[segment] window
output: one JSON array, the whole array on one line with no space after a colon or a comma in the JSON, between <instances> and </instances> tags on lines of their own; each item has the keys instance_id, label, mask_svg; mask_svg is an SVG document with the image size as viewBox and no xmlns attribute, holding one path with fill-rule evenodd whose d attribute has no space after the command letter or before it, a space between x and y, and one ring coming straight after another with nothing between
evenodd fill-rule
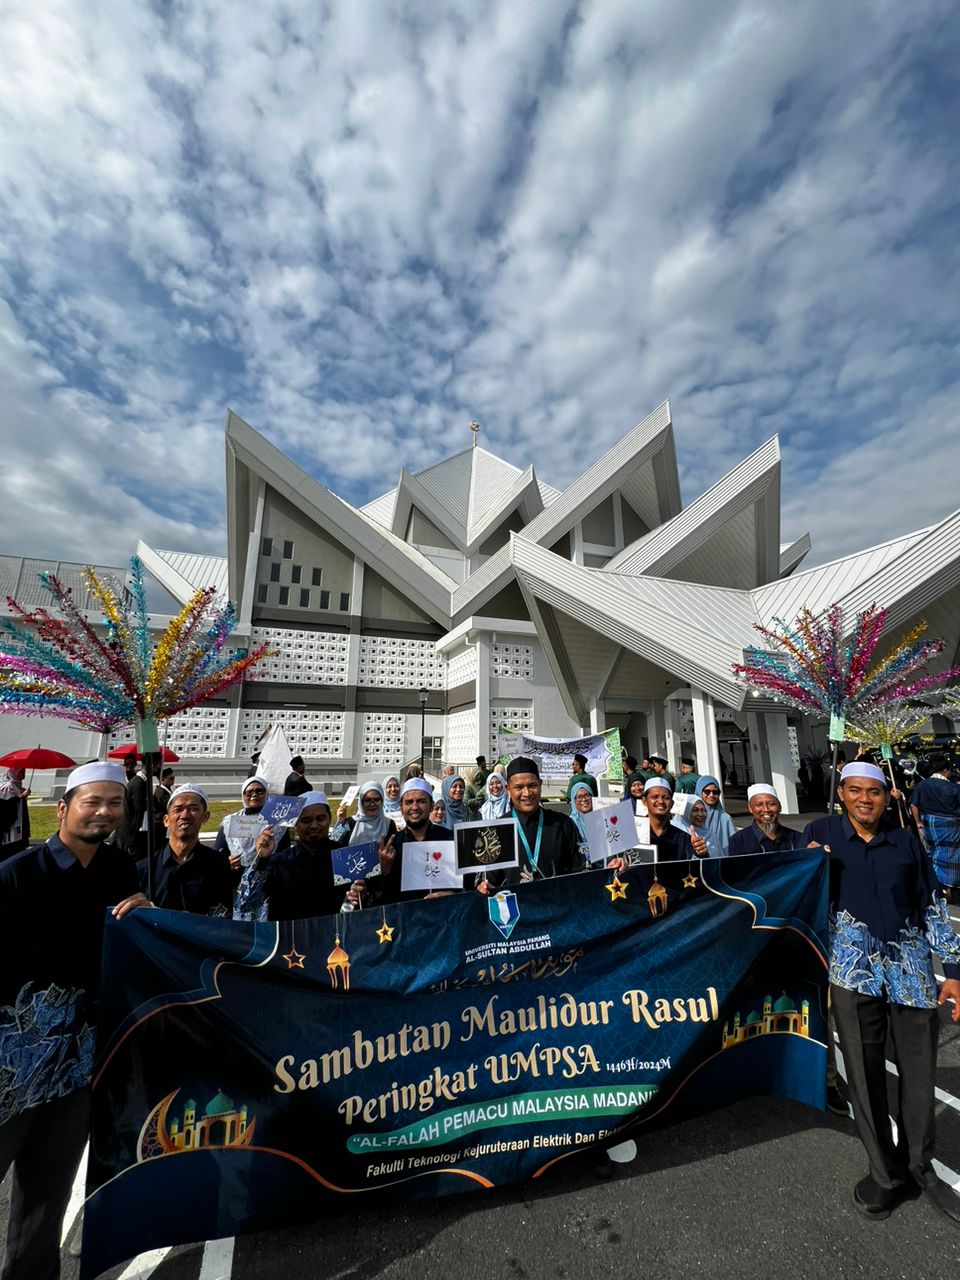
<instances>
[{"instance_id":1,"label":"window","mask_svg":"<svg viewBox=\"0 0 960 1280\"><path fill-rule=\"evenodd\" d=\"M310 589L301 589L300 594L300 608L309 608L310 602Z\"/></svg>"},{"instance_id":2,"label":"window","mask_svg":"<svg viewBox=\"0 0 960 1280\"><path fill-rule=\"evenodd\" d=\"M280 582L280 573L281 565L277 562L271 563L270 576L270 582Z\"/></svg>"},{"instance_id":3,"label":"window","mask_svg":"<svg viewBox=\"0 0 960 1280\"><path fill-rule=\"evenodd\" d=\"M283 606L287 605L289 600L289 588L285 586L282 586L279 591L279 604Z\"/></svg>"},{"instance_id":4,"label":"window","mask_svg":"<svg viewBox=\"0 0 960 1280\"><path fill-rule=\"evenodd\" d=\"M330 593L326 589L320 592L320 608L324 610L329 609L330 603Z\"/></svg>"},{"instance_id":5,"label":"window","mask_svg":"<svg viewBox=\"0 0 960 1280\"><path fill-rule=\"evenodd\" d=\"M272 555L273 545L273 541L271 537L262 537L262 543L261 554L266 557L270 557Z\"/></svg>"},{"instance_id":6,"label":"window","mask_svg":"<svg viewBox=\"0 0 960 1280\"><path fill-rule=\"evenodd\" d=\"M322 569L314 567L312 570L312 586L320 586L321 584Z\"/></svg>"},{"instance_id":7,"label":"window","mask_svg":"<svg viewBox=\"0 0 960 1280\"><path fill-rule=\"evenodd\" d=\"M266 584L262 584L258 586L257 593L257 601L259 604L263 604L267 603L268 588Z\"/></svg>"},{"instance_id":8,"label":"window","mask_svg":"<svg viewBox=\"0 0 960 1280\"><path fill-rule=\"evenodd\" d=\"M339 607L341 611L348 611L350 599L349 593L340 593L340 603Z\"/></svg>"},{"instance_id":9,"label":"window","mask_svg":"<svg viewBox=\"0 0 960 1280\"><path fill-rule=\"evenodd\" d=\"M291 566L291 582L298 585L301 581L302 571L302 566L295 564Z\"/></svg>"},{"instance_id":10,"label":"window","mask_svg":"<svg viewBox=\"0 0 960 1280\"><path fill-rule=\"evenodd\" d=\"M285 540L283 544L283 559L291 559L294 551L294 545L292 541Z\"/></svg>"}]
</instances>

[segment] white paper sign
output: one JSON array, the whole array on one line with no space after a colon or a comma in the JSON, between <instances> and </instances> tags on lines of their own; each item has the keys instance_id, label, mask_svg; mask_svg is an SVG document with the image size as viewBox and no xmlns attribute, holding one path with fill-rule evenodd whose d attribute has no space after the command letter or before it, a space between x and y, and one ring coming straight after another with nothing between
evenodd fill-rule
<instances>
[{"instance_id":1,"label":"white paper sign","mask_svg":"<svg viewBox=\"0 0 960 1280\"><path fill-rule=\"evenodd\" d=\"M359 784L351 784L346 790L343 795L341 802L344 806L349 807L356 799L359 792Z\"/></svg>"},{"instance_id":2,"label":"white paper sign","mask_svg":"<svg viewBox=\"0 0 960 1280\"><path fill-rule=\"evenodd\" d=\"M242 866L249 867L256 859L255 846L257 837L267 824L259 814L251 814L235 813L227 819L226 834L227 844L231 854L240 856Z\"/></svg>"},{"instance_id":3,"label":"white paper sign","mask_svg":"<svg viewBox=\"0 0 960 1280\"><path fill-rule=\"evenodd\" d=\"M462 880L456 869L455 843L451 841L417 841L411 840L402 845L401 891L429 891L441 889L462 889Z\"/></svg>"},{"instance_id":4,"label":"white paper sign","mask_svg":"<svg viewBox=\"0 0 960 1280\"><path fill-rule=\"evenodd\" d=\"M581 815L589 849L589 858L592 864L604 863L611 858L621 856L636 844L636 835L633 806L630 800L624 800L613 806Z\"/></svg>"}]
</instances>

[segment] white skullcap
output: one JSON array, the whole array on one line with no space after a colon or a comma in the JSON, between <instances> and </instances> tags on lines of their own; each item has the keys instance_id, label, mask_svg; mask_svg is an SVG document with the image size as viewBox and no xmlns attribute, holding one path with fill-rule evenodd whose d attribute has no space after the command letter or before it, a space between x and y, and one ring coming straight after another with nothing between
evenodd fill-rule
<instances>
[{"instance_id":1,"label":"white skullcap","mask_svg":"<svg viewBox=\"0 0 960 1280\"><path fill-rule=\"evenodd\" d=\"M773 797L779 801L779 797L775 789L772 785L765 783L759 783L748 786L746 796L748 803L754 796L761 796L765 795Z\"/></svg>"},{"instance_id":2,"label":"white skullcap","mask_svg":"<svg viewBox=\"0 0 960 1280\"><path fill-rule=\"evenodd\" d=\"M194 794L200 797L206 806L207 802L207 796L205 791L197 784L187 782L176 787L171 794L167 804L168 810L176 797L182 794Z\"/></svg>"},{"instance_id":3,"label":"white skullcap","mask_svg":"<svg viewBox=\"0 0 960 1280\"><path fill-rule=\"evenodd\" d=\"M66 787L66 792L71 792L74 788L88 783L99 782L115 782L126 788L127 779L122 765L113 761L96 761L75 768L68 776Z\"/></svg>"},{"instance_id":4,"label":"white skullcap","mask_svg":"<svg viewBox=\"0 0 960 1280\"><path fill-rule=\"evenodd\" d=\"M308 807L316 805L325 805L329 810L330 806L327 795L323 792L318 790L311 790L298 797L303 802L300 810L300 814Z\"/></svg>"},{"instance_id":5,"label":"white skullcap","mask_svg":"<svg viewBox=\"0 0 960 1280\"><path fill-rule=\"evenodd\" d=\"M656 776L646 780L644 787L644 795L649 791L655 788L665 789L672 794L672 789L667 781L661 777Z\"/></svg>"},{"instance_id":6,"label":"white skullcap","mask_svg":"<svg viewBox=\"0 0 960 1280\"><path fill-rule=\"evenodd\" d=\"M874 764L862 761L856 761L844 766L841 772L841 782L850 777L864 777L886 784L886 779L881 769Z\"/></svg>"},{"instance_id":7,"label":"white skullcap","mask_svg":"<svg viewBox=\"0 0 960 1280\"><path fill-rule=\"evenodd\" d=\"M264 789L268 791L269 787L267 779L257 773L249 777L243 782L241 790L241 796L252 783L259 783Z\"/></svg>"},{"instance_id":8,"label":"white skullcap","mask_svg":"<svg viewBox=\"0 0 960 1280\"><path fill-rule=\"evenodd\" d=\"M403 784L400 794L401 798L409 792L415 790L425 792L433 799L433 788L425 779L417 777L411 777Z\"/></svg>"}]
</instances>

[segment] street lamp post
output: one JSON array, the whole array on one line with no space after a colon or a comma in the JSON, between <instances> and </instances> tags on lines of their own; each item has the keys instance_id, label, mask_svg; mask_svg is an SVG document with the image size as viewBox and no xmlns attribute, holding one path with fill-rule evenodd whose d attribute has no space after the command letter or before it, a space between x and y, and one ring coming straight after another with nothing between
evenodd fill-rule
<instances>
[{"instance_id":1,"label":"street lamp post","mask_svg":"<svg viewBox=\"0 0 960 1280\"><path fill-rule=\"evenodd\" d=\"M421 773L425 772L425 715L426 707L429 696L429 691L425 688L421 687L418 692L421 710L420 743L420 763Z\"/></svg>"}]
</instances>

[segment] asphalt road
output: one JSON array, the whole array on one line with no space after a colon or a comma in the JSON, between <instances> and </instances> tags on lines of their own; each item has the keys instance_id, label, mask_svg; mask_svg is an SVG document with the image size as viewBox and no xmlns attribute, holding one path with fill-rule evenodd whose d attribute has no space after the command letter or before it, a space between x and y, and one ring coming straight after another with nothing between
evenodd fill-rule
<instances>
[{"instance_id":1,"label":"asphalt road","mask_svg":"<svg viewBox=\"0 0 960 1280\"><path fill-rule=\"evenodd\" d=\"M601 1183L578 1161L564 1161L543 1182L396 1208L393 1212L356 1212L306 1227L157 1251L104 1274L117 1280L249 1280L278 1277L288 1280L351 1280L448 1277L452 1280L574 1280L584 1277L736 1277L741 1280L861 1277L936 1280L960 1274L960 1227L936 1213L923 1199L907 1202L883 1223L865 1222L852 1207L851 1187L867 1170L852 1123L783 1099L759 1099L723 1108L703 1118L646 1136L634 1164L622 1166L613 1182ZM938 1073L938 1155L940 1171L960 1195L960 1029L943 1012ZM67 1245L76 1237L80 1185L68 1216ZM78 1260L64 1251L63 1280L77 1278ZM0 1187L0 1219L5 1227L10 1178ZM892 1111L896 1079L889 1073Z\"/></svg>"}]
</instances>

